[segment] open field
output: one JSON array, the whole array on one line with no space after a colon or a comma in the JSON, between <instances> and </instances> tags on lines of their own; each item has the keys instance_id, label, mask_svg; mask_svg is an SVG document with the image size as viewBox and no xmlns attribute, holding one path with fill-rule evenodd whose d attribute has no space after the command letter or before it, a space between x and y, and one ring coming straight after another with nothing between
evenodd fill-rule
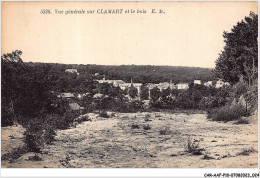
<instances>
[{"instance_id":1,"label":"open field","mask_svg":"<svg viewBox=\"0 0 260 178\"><path fill-rule=\"evenodd\" d=\"M250 124L244 124L238 125L233 122L214 122L206 119L206 114L174 114L159 112L151 113L116 113L112 118L102 118L92 112L88 114L92 121L87 121L77 125L73 128L58 131L54 142L50 145L46 145L41 153L29 153L21 154L15 157L6 156L2 157L2 167L20 167L29 168L36 167L41 168L45 167L50 168L62 168L67 167L74 168L254 168L258 167L258 128L257 120L253 120ZM2 156L9 153L24 145L22 139L24 130L21 126L2 127ZM189 138L192 149L188 150L187 145Z\"/></svg>"}]
</instances>

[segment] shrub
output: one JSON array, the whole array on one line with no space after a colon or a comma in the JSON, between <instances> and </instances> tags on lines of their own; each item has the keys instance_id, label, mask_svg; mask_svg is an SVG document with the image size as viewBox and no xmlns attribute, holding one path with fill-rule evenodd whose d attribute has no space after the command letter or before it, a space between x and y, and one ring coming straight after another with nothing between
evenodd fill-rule
<instances>
[{"instance_id":1,"label":"shrub","mask_svg":"<svg viewBox=\"0 0 260 178\"><path fill-rule=\"evenodd\" d=\"M249 124L250 122L248 118L242 118L238 120L233 124Z\"/></svg>"},{"instance_id":2,"label":"shrub","mask_svg":"<svg viewBox=\"0 0 260 178\"><path fill-rule=\"evenodd\" d=\"M7 154L2 155L1 160L9 160L11 162L15 161L20 157L27 152L27 148L25 147L17 147L19 148L14 148L11 152L5 153Z\"/></svg>"},{"instance_id":3,"label":"shrub","mask_svg":"<svg viewBox=\"0 0 260 178\"><path fill-rule=\"evenodd\" d=\"M214 121L226 121L239 120L242 116L246 115L246 111L244 107L240 105L237 105L229 106L226 105L222 107L217 109L210 110L208 113L208 118L213 120Z\"/></svg>"},{"instance_id":4,"label":"shrub","mask_svg":"<svg viewBox=\"0 0 260 178\"><path fill-rule=\"evenodd\" d=\"M171 134L171 132L168 126L166 127L165 127L161 129L160 129L159 133L161 134L159 135L166 135Z\"/></svg>"},{"instance_id":5,"label":"shrub","mask_svg":"<svg viewBox=\"0 0 260 178\"><path fill-rule=\"evenodd\" d=\"M55 140L56 133L53 125L51 125L45 124L43 130L44 134L42 136L44 140L44 143L48 144L53 143L51 142Z\"/></svg>"},{"instance_id":6,"label":"shrub","mask_svg":"<svg viewBox=\"0 0 260 178\"><path fill-rule=\"evenodd\" d=\"M236 154L239 155L243 155L247 156L251 153L253 153L257 151L253 148L247 148L249 149L244 148L243 150L242 148L242 151Z\"/></svg>"},{"instance_id":7,"label":"shrub","mask_svg":"<svg viewBox=\"0 0 260 178\"><path fill-rule=\"evenodd\" d=\"M66 155L65 159L61 160L60 159L60 163L65 167L68 168L72 168L73 167L70 162L72 158L71 156L66 154Z\"/></svg>"},{"instance_id":8,"label":"shrub","mask_svg":"<svg viewBox=\"0 0 260 178\"><path fill-rule=\"evenodd\" d=\"M150 114L146 114L145 117L146 118L150 118L152 116Z\"/></svg>"},{"instance_id":9,"label":"shrub","mask_svg":"<svg viewBox=\"0 0 260 178\"><path fill-rule=\"evenodd\" d=\"M111 113L111 117L115 117L117 115L114 113L115 112Z\"/></svg>"},{"instance_id":10,"label":"shrub","mask_svg":"<svg viewBox=\"0 0 260 178\"><path fill-rule=\"evenodd\" d=\"M42 136L44 134L41 121L36 119L34 119L30 121L28 126L24 134L25 136L25 143L28 151L36 152L40 152L41 149L44 145L44 140Z\"/></svg>"},{"instance_id":11,"label":"shrub","mask_svg":"<svg viewBox=\"0 0 260 178\"><path fill-rule=\"evenodd\" d=\"M91 117L90 119L88 115L84 115L80 118L82 118L82 121L91 121Z\"/></svg>"},{"instance_id":12,"label":"shrub","mask_svg":"<svg viewBox=\"0 0 260 178\"><path fill-rule=\"evenodd\" d=\"M106 111L102 111L99 115L101 117L105 118L109 118L109 116Z\"/></svg>"},{"instance_id":13,"label":"shrub","mask_svg":"<svg viewBox=\"0 0 260 178\"><path fill-rule=\"evenodd\" d=\"M42 161L42 158L39 156L35 154L34 156L30 156L28 159L28 160L33 161Z\"/></svg>"},{"instance_id":14,"label":"shrub","mask_svg":"<svg viewBox=\"0 0 260 178\"><path fill-rule=\"evenodd\" d=\"M143 129L146 130L150 130L151 128L149 124L145 125L143 125Z\"/></svg>"},{"instance_id":15,"label":"shrub","mask_svg":"<svg viewBox=\"0 0 260 178\"><path fill-rule=\"evenodd\" d=\"M86 121L91 121L91 120L88 115L82 115L80 116L73 121L80 123Z\"/></svg>"},{"instance_id":16,"label":"shrub","mask_svg":"<svg viewBox=\"0 0 260 178\"><path fill-rule=\"evenodd\" d=\"M138 111L142 111L144 110L143 103L142 101L134 101L128 102L130 101L123 101L125 102L121 102L117 104L116 105L113 110L115 111L127 113L136 113Z\"/></svg>"},{"instance_id":17,"label":"shrub","mask_svg":"<svg viewBox=\"0 0 260 178\"><path fill-rule=\"evenodd\" d=\"M200 100L199 104L199 108L202 109L206 110L209 109L213 108L217 106L218 106L218 100L217 98L212 96L207 96L209 97L204 97Z\"/></svg>"},{"instance_id":18,"label":"shrub","mask_svg":"<svg viewBox=\"0 0 260 178\"><path fill-rule=\"evenodd\" d=\"M144 121L148 122L146 121L150 121L151 114L150 116L150 114L146 114L144 120Z\"/></svg>"},{"instance_id":19,"label":"shrub","mask_svg":"<svg viewBox=\"0 0 260 178\"><path fill-rule=\"evenodd\" d=\"M54 128L57 129L61 129L61 130L69 128L72 124L75 119L75 118L79 116L79 113L74 111L69 111L65 112L62 116L57 115L53 115L48 119L52 119L54 123Z\"/></svg>"},{"instance_id":20,"label":"shrub","mask_svg":"<svg viewBox=\"0 0 260 178\"><path fill-rule=\"evenodd\" d=\"M49 144L54 140L55 136L56 135L54 122L51 122L48 117L44 118L35 118L31 120L30 120L25 132L24 133L25 137L24 140L28 151L36 152L40 152L42 148L43 148L45 144Z\"/></svg>"},{"instance_id":21,"label":"shrub","mask_svg":"<svg viewBox=\"0 0 260 178\"><path fill-rule=\"evenodd\" d=\"M133 123L131 126L132 129L139 129L139 125L137 123Z\"/></svg>"},{"instance_id":22,"label":"shrub","mask_svg":"<svg viewBox=\"0 0 260 178\"><path fill-rule=\"evenodd\" d=\"M250 108L249 112L251 112L251 113L255 111L257 109L258 105L258 85L257 80L256 80L254 85L250 86L248 89L247 93L245 94L245 98L249 105L249 110Z\"/></svg>"},{"instance_id":23,"label":"shrub","mask_svg":"<svg viewBox=\"0 0 260 178\"><path fill-rule=\"evenodd\" d=\"M144 118L145 123L146 122L150 121L150 119L148 118Z\"/></svg>"},{"instance_id":24,"label":"shrub","mask_svg":"<svg viewBox=\"0 0 260 178\"><path fill-rule=\"evenodd\" d=\"M200 152L204 149L199 148L199 141L195 140L192 140L189 136L185 150L186 152L191 153L195 155L202 155L202 152Z\"/></svg>"},{"instance_id":25,"label":"shrub","mask_svg":"<svg viewBox=\"0 0 260 178\"><path fill-rule=\"evenodd\" d=\"M202 159L207 160L214 159L214 157L210 156L210 153L208 152L207 151L205 155L204 153L204 157L203 155Z\"/></svg>"},{"instance_id":26,"label":"shrub","mask_svg":"<svg viewBox=\"0 0 260 178\"><path fill-rule=\"evenodd\" d=\"M247 85L243 78L241 77L239 81L240 82L238 82L234 85L232 89L233 89L231 92L231 96L234 98L238 98L245 93L246 93L247 89Z\"/></svg>"},{"instance_id":27,"label":"shrub","mask_svg":"<svg viewBox=\"0 0 260 178\"><path fill-rule=\"evenodd\" d=\"M161 115L160 114L156 114L155 117L161 117Z\"/></svg>"}]
</instances>

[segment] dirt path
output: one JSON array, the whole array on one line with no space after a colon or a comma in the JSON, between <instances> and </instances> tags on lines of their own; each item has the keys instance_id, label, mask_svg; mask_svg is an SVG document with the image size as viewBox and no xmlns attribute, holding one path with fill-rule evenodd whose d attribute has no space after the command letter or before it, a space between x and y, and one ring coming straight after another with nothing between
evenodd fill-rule
<instances>
[{"instance_id":1,"label":"dirt path","mask_svg":"<svg viewBox=\"0 0 260 178\"><path fill-rule=\"evenodd\" d=\"M2 161L3 167L55 167L100 168L104 167L109 168L178 168L178 167L185 168L236 168L241 167L245 168L258 167L257 153L258 147L258 142L257 138L258 130L256 121L250 124L240 125L236 125L231 122L223 123L208 121L205 114L179 114L157 113L150 113L149 121L145 121L145 117L148 113L136 113L130 114L118 113L115 117L106 119L101 118L94 114L88 114L92 118L92 122L87 121L80 124L74 128L58 131L54 141L52 145L47 145L41 154L37 155L43 159L40 161L32 161L27 158L36 154L28 153L23 155L14 162ZM198 142L202 155L195 155L185 152L188 138L191 138ZM14 139L10 139L7 134L11 128L2 130L2 135L5 135L4 142L2 136L2 154L11 151L6 148L10 143L11 140L15 141L19 136ZM142 127L148 123L151 129L146 130ZM139 128L132 128L133 123L139 126Z\"/></svg>"}]
</instances>

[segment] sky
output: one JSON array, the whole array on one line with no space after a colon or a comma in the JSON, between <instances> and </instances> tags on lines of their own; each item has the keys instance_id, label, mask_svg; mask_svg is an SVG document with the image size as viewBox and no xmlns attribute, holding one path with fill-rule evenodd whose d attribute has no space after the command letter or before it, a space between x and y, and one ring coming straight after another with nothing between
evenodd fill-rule
<instances>
[{"instance_id":1,"label":"sky","mask_svg":"<svg viewBox=\"0 0 260 178\"><path fill-rule=\"evenodd\" d=\"M223 36L223 30L228 31L252 11L258 13L257 2L2 2L2 35L1 54L8 53L17 49L23 52L21 58L26 62L44 62L74 64L130 65L159 65L182 66L201 67L214 68L216 59L224 46ZM123 9L124 12L129 9L138 10L146 10L146 13L98 14L71 14L67 15L63 14L55 14L55 9L67 11L65 10L95 10L96 13L98 9ZM50 9L53 14L41 14L41 9ZM161 9L166 13L161 13L151 14L152 9Z\"/></svg>"}]
</instances>

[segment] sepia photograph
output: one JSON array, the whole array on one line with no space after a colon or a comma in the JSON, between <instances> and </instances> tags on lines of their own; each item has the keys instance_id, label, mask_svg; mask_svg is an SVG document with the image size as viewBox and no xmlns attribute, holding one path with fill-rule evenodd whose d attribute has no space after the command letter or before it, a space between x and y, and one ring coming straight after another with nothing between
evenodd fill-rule
<instances>
[{"instance_id":1,"label":"sepia photograph","mask_svg":"<svg viewBox=\"0 0 260 178\"><path fill-rule=\"evenodd\" d=\"M250 1L180 2L176 1L138 2L85 2L79 1L69 2L61 1L57 2L1 1L1 168L8 168L258 168L258 2ZM257 177L257 174L249 176Z\"/></svg>"}]
</instances>

